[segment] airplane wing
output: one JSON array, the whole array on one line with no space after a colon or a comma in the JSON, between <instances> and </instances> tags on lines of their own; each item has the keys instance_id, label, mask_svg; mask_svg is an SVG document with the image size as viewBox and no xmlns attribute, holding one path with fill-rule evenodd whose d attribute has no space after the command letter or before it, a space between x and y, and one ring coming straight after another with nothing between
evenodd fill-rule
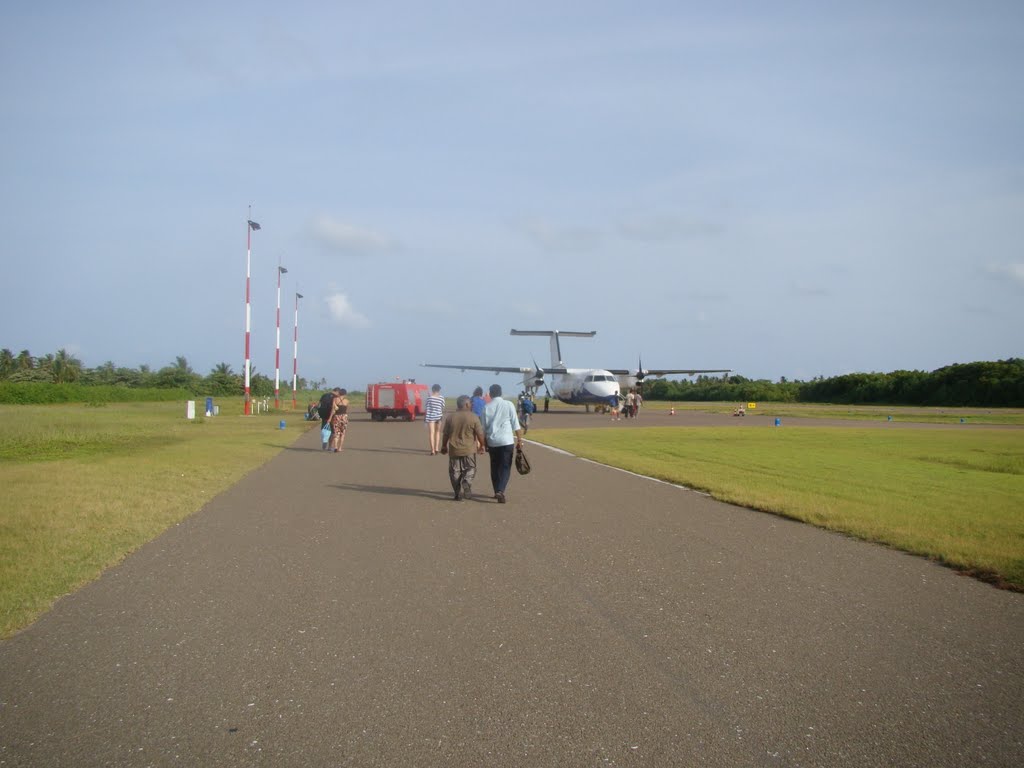
<instances>
[{"instance_id":1,"label":"airplane wing","mask_svg":"<svg viewBox=\"0 0 1024 768\"><path fill-rule=\"evenodd\" d=\"M468 370L490 371L496 374L505 372L510 373L514 373L529 374L537 372L537 368L528 367L489 366L467 365L431 364L423 362L420 366L427 367L443 368L459 370L464 372ZM563 368L542 368L542 373L562 374L567 373L567 369Z\"/></svg>"},{"instance_id":2,"label":"airplane wing","mask_svg":"<svg viewBox=\"0 0 1024 768\"><path fill-rule=\"evenodd\" d=\"M690 375L708 373L729 373L732 369L642 369L642 371L627 369L607 369L612 375L629 376L636 376L642 372L641 378L649 376L658 377L671 374L677 374Z\"/></svg>"}]
</instances>

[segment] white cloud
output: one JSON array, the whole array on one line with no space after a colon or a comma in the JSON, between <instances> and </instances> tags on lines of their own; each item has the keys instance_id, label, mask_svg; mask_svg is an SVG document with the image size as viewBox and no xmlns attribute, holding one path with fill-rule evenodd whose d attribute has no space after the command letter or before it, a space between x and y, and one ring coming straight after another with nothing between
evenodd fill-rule
<instances>
[{"instance_id":1,"label":"white cloud","mask_svg":"<svg viewBox=\"0 0 1024 768\"><path fill-rule=\"evenodd\" d=\"M464 311L453 302L442 299L417 299L400 303L395 308L400 311L404 311L408 314L447 319L460 317Z\"/></svg>"},{"instance_id":2,"label":"white cloud","mask_svg":"<svg viewBox=\"0 0 1024 768\"><path fill-rule=\"evenodd\" d=\"M826 288L822 286L809 283L793 282L790 285L790 291L792 295L800 297L817 298L828 298L832 293Z\"/></svg>"},{"instance_id":3,"label":"white cloud","mask_svg":"<svg viewBox=\"0 0 1024 768\"><path fill-rule=\"evenodd\" d=\"M709 222L699 218L676 215L635 215L619 223L619 234L626 239L654 242L681 240L712 236L719 233L720 229Z\"/></svg>"},{"instance_id":4,"label":"white cloud","mask_svg":"<svg viewBox=\"0 0 1024 768\"><path fill-rule=\"evenodd\" d=\"M578 228L556 227L543 220L534 220L523 225L523 230L538 246L547 251L560 252L575 252L590 251L600 244L601 234L594 229Z\"/></svg>"},{"instance_id":5,"label":"white cloud","mask_svg":"<svg viewBox=\"0 0 1024 768\"><path fill-rule=\"evenodd\" d=\"M333 249L344 252L356 254L362 254L387 250L396 246L396 242L382 234L369 230L361 229L350 224L322 214L312 220L311 230L315 239Z\"/></svg>"},{"instance_id":6,"label":"white cloud","mask_svg":"<svg viewBox=\"0 0 1024 768\"><path fill-rule=\"evenodd\" d=\"M339 292L326 296L325 301L331 319L341 326L349 328L366 328L370 326L369 319L354 308L346 295Z\"/></svg>"},{"instance_id":7,"label":"white cloud","mask_svg":"<svg viewBox=\"0 0 1024 768\"><path fill-rule=\"evenodd\" d=\"M986 269L987 273L997 278L1006 279L1020 287L1024 287L1024 263L1020 262L1014 263L990 264Z\"/></svg>"}]
</instances>

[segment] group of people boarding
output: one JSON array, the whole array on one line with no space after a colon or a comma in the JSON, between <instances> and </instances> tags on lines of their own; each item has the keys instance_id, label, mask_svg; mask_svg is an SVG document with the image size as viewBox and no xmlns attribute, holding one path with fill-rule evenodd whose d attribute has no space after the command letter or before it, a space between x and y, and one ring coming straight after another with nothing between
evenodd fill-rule
<instances>
[{"instance_id":1,"label":"group of people boarding","mask_svg":"<svg viewBox=\"0 0 1024 768\"><path fill-rule=\"evenodd\" d=\"M636 418L643 402L642 396L639 390L635 389L631 389L624 397L620 395L616 399L616 403L613 405L611 418L614 422L621 420L621 416L628 418Z\"/></svg>"},{"instance_id":2,"label":"group of people boarding","mask_svg":"<svg viewBox=\"0 0 1024 768\"><path fill-rule=\"evenodd\" d=\"M456 500L470 499L477 468L477 456L486 452L490 459L490 473L494 496L498 503L506 503L506 492L517 447L521 449L523 430L514 404L503 398L501 385L495 384L489 388L490 400L484 400L482 387L477 387L472 397L462 395L457 398L456 411L445 418L445 401L439 385L434 384L424 406L424 420L427 425L430 455L445 454L449 459L449 476ZM317 407L322 427L322 451L342 452L349 420L347 390L337 387L322 396Z\"/></svg>"},{"instance_id":3,"label":"group of people boarding","mask_svg":"<svg viewBox=\"0 0 1024 768\"><path fill-rule=\"evenodd\" d=\"M431 455L446 454L449 458L449 476L456 501L472 498L472 484L476 474L478 455L486 452L489 456L491 482L497 503L506 503L506 490L509 482L516 449L522 447L523 429L518 418L515 405L502 397L502 388L498 383L489 387L489 400L484 400L482 387L477 387L472 397L464 395L457 397L455 412L445 418L445 401L440 392L441 386L434 384L425 404L425 416Z\"/></svg>"}]
</instances>

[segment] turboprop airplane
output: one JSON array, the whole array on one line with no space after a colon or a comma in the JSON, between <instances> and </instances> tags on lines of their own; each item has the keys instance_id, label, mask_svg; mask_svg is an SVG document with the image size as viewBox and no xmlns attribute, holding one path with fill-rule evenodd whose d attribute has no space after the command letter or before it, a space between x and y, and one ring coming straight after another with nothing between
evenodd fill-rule
<instances>
[{"instance_id":1,"label":"turboprop airplane","mask_svg":"<svg viewBox=\"0 0 1024 768\"><path fill-rule=\"evenodd\" d=\"M596 331L585 332L567 331L527 331L511 329L510 336L546 336L550 338L551 356L551 365L546 368L539 367L534 359L534 367L521 367L435 364L421 363L426 367L456 369L464 372L468 370L492 371L496 374L505 372L523 374L522 387L532 395L541 384L556 399L569 405L617 405L621 388L629 388L651 376L658 377L670 374L728 373L731 369L644 369L640 363L637 370L584 368L566 368L562 359L559 338L564 336L591 337L596 336ZM546 374L552 376L550 388L545 379Z\"/></svg>"}]
</instances>

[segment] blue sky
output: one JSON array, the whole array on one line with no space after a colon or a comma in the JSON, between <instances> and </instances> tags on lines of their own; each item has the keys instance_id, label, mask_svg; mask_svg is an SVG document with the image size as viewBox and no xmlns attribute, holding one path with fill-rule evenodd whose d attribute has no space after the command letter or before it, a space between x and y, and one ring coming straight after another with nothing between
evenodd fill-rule
<instances>
[{"instance_id":1,"label":"blue sky","mask_svg":"<svg viewBox=\"0 0 1024 768\"><path fill-rule=\"evenodd\" d=\"M0 307L0 346L40 355L67 347L88 365L163 366L182 354L202 374L221 361L243 370L247 214L259 222L252 249L252 357L255 370L274 378L276 266L283 263L281 377L290 380L295 291L303 293L299 314L299 374L352 388L401 375L442 383L451 395L494 377L419 369L420 361L514 365L548 361L545 340L509 337L509 328L597 330L595 340L570 339L562 348L570 365L625 367L724 367L751 378L812 378L856 371L931 370L951 363L1024 356L1024 5L1018 2L780 3L617 2L163 3L7 3L0 12L0 242L6 291Z\"/></svg>"}]
</instances>

